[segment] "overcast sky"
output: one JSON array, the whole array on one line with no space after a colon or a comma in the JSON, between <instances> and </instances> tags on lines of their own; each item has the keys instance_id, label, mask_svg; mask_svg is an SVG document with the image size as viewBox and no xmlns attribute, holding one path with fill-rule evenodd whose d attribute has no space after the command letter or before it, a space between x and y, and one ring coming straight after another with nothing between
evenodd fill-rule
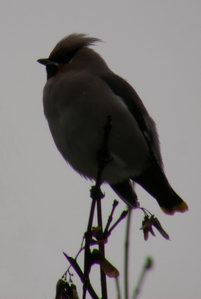
<instances>
[{"instance_id":1,"label":"overcast sky","mask_svg":"<svg viewBox=\"0 0 201 299\"><path fill-rule=\"evenodd\" d=\"M167 241L158 236L145 242L140 230L142 215L138 211L132 224L131 269L131 281L134 285L146 255L153 255L155 262L154 270L149 273L141 295L141 299L197 299L201 297L200 279L201 275L201 239L200 235L201 219L201 164L200 160L201 146L201 2L197 0L185 0L119 1L115 0L99 1L94 0L74 1L27 0L9 1L2 0L0 6L1 66L0 111L0 244L0 299L54 299L56 281L66 269L67 263L61 252L65 251L73 257L79 248L83 233L86 228L90 203L89 194L90 182L84 180L66 164L56 149L43 114L42 101L42 89L45 83L46 77L44 68L35 61L39 58L46 57L58 41L63 37L74 32L85 33L100 38L105 42L97 44L96 49L106 60L112 69L131 83L136 89L150 113L156 121L160 136L162 151L166 172L170 181L179 194L187 201L190 209L188 213L171 217L163 214L153 198L139 188L137 189L141 204L156 214L170 235L172 241ZM122 273L123 257L124 223L114 233L107 248L107 256ZM106 194L104 201L106 216L115 196L109 188L103 187ZM110 278L109 283L110 299L115 298L114 282ZM125 205L121 203L118 208L118 215Z\"/></svg>"}]
</instances>

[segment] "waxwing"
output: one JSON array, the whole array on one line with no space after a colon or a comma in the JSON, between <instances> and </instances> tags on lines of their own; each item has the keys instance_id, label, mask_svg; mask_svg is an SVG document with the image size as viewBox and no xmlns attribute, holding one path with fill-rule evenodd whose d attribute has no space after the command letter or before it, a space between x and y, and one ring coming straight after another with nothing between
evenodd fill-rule
<instances>
[{"instance_id":1,"label":"waxwing","mask_svg":"<svg viewBox=\"0 0 201 299\"><path fill-rule=\"evenodd\" d=\"M174 212L185 212L188 208L187 204L177 195L170 185L164 172L156 126L138 95L131 85L112 71L100 55L91 48L100 39L89 37L83 34L71 34L60 41L51 52L48 58L38 60L38 62L46 66L47 78L43 93L44 112L47 119L52 136L57 147L64 158L78 173L87 178L96 179L98 168L98 156L104 137L104 127L109 116L111 123L111 129L108 141L108 149L110 160L105 167L102 176L103 181L109 184L122 200L129 206L135 208L137 204L137 196L134 189L134 183L138 184L154 197L164 212L168 214L174 214Z\"/></svg>"}]
</instances>

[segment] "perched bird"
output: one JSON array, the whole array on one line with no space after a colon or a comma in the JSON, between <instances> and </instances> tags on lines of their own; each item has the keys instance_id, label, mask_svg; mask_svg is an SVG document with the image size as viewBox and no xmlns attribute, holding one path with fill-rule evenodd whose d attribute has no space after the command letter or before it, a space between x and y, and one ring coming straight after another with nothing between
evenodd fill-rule
<instances>
[{"instance_id":1,"label":"perched bird","mask_svg":"<svg viewBox=\"0 0 201 299\"><path fill-rule=\"evenodd\" d=\"M155 198L164 212L168 214L174 214L174 212L185 212L188 208L187 204L177 195L170 185L164 172L156 126L136 92L126 81L111 71L101 56L89 47L99 40L82 34L72 34L59 41L48 57L37 61L46 66L47 78L43 93L44 112L47 119L52 136L58 149L66 161L79 173L87 178L96 179L98 168L98 162L97 155L103 142L104 132L103 128L109 115L111 120L111 129L108 142L108 149L111 159L103 171L103 181L109 184L114 191L131 207L135 207L137 200L133 182L137 183Z\"/></svg>"}]
</instances>

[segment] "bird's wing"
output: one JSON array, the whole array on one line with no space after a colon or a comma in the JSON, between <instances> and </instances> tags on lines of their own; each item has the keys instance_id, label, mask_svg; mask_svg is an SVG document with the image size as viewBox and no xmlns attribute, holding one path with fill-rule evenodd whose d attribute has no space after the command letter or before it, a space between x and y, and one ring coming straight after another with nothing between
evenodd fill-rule
<instances>
[{"instance_id":1,"label":"bird's wing","mask_svg":"<svg viewBox=\"0 0 201 299\"><path fill-rule=\"evenodd\" d=\"M163 164L160 149L159 139L155 123L148 113L146 109L138 95L131 85L123 79L117 75L111 72L111 73L107 72L109 73L105 73L101 76L105 83L112 89L113 93L119 96L126 105L131 113L138 123L139 127L143 134L154 156L161 168L163 168Z\"/></svg>"}]
</instances>

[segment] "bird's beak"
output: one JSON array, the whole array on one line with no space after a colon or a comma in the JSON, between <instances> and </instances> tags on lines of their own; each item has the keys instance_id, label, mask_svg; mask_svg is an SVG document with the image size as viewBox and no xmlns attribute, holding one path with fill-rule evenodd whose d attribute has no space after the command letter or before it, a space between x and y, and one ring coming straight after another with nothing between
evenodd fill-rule
<instances>
[{"instance_id":1,"label":"bird's beak","mask_svg":"<svg viewBox=\"0 0 201 299\"><path fill-rule=\"evenodd\" d=\"M58 63L53 61L48 58L41 58L43 59L38 59L37 62L43 65L48 66L58 66L59 64Z\"/></svg>"}]
</instances>

